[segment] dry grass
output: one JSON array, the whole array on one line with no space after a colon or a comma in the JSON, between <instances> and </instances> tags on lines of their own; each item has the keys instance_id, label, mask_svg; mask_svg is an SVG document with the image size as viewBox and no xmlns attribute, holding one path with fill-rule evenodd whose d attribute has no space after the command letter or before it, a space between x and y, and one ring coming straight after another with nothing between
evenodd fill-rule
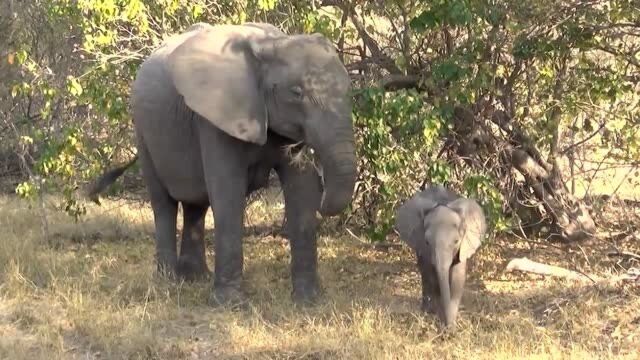
<instances>
[{"instance_id":1,"label":"dry grass","mask_svg":"<svg viewBox=\"0 0 640 360\"><path fill-rule=\"evenodd\" d=\"M411 253L405 247L377 250L343 234L322 233L320 241L320 269L326 293L324 304L297 310L290 301L289 252L286 240L262 230L280 222L283 207L278 197L273 194L251 204L246 221L251 227L245 242L245 272L252 303L250 311L236 312L206 306L209 283L172 283L153 277L153 227L149 207L108 201L101 207L91 207L86 220L76 224L64 216L49 212L51 244L44 244L37 211L13 198L0 198L0 358L21 359L280 359L284 358L329 359L505 358L637 358L640 339L640 288L627 285L597 288L527 275L503 274L502 270L510 258L521 255L558 264L601 275L619 271L619 260L600 256L601 242L561 256L553 246L532 248L524 241L517 248L504 246L510 239L494 240L475 257L456 335L440 335L434 319L418 313L420 282ZM626 249L638 252L638 244L630 243ZM212 228L210 215L207 227Z\"/></svg>"}]
</instances>

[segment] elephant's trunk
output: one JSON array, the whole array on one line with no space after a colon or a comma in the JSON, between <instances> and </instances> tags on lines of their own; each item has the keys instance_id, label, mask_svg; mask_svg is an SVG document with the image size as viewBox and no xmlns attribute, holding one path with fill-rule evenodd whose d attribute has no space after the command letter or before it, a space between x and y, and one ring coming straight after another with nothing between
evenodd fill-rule
<instances>
[{"instance_id":1,"label":"elephant's trunk","mask_svg":"<svg viewBox=\"0 0 640 360\"><path fill-rule=\"evenodd\" d=\"M324 187L320 209L320 213L324 216L332 216L336 215L345 209L351 202L357 174L356 166L355 150L353 130L351 126L351 121L346 124L332 127L330 126L326 129L319 129L316 139L311 139L311 143L317 152L318 159L322 167L323 189Z\"/></svg>"},{"instance_id":2,"label":"elephant's trunk","mask_svg":"<svg viewBox=\"0 0 640 360\"><path fill-rule=\"evenodd\" d=\"M454 307L451 300L450 283L450 263L448 263L442 259L438 259L436 255L436 268L438 273L438 277L440 292L440 314L442 318L441 320L445 323L446 327L455 326L455 314Z\"/></svg>"}]
</instances>

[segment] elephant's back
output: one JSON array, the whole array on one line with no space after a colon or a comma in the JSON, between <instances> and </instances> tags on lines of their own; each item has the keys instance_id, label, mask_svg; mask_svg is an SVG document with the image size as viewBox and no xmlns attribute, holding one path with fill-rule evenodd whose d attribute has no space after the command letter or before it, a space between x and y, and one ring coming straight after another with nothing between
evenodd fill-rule
<instances>
[{"instance_id":1,"label":"elephant's back","mask_svg":"<svg viewBox=\"0 0 640 360\"><path fill-rule=\"evenodd\" d=\"M205 46L210 53L216 53L220 61L224 60L228 54L229 58L235 60L238 58L233 53L238 51L237 45L243 46L247 40L252 40L285 36L283 32L273 25L265 23L255 23L249 22L241 25L225 24L211 25L207 23L197 23L192 25L183 32L172 36L166 39L149 57L169 58L180 46L193 37L201 37L203 40L190 45L192 47Z\"/></svg>"}]
</instances>

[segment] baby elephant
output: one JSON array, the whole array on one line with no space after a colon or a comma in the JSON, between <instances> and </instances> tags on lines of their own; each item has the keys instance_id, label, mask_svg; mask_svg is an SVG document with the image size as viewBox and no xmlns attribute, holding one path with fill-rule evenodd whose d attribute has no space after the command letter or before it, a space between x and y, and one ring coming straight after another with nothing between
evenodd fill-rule
<instances>
[{"instance_id":1,"label":"baby elephant","mask_svg":"<svg viewBox=\"0 0 640 360\"><path fill-rule=\"evenodd\" d=\"M447 327L454 327L466 277L466 262L480 246L485 235L487 228L484 212L477 202L462 197L438 185L429 187L413 196L397 209L395 224L401 238L415 251L422 280L422 311L435 312Z\"/></svg>"}]
</instances>

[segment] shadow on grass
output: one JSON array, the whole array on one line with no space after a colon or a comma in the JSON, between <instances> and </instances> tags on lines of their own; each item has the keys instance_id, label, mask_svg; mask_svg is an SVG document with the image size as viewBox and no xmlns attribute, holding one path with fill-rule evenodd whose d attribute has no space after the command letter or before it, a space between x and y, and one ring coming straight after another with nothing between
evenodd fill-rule
<instances>
[{"instance_id":1,"label":"shadow on grass","mask_svg":"<svg viewBox=\"0 0 640 360\"><path fill-rule=\"evenodd\" d=\"M60 302L75 325L63 332L63 337L82 348L118 356L150 358L192 358L192 352L200 354L215 353L217 358L336 358L357 350L344 347L358 345L357 354L391 345L379 344L376 336L395 336L404 344L436 343L449 338L441 336L437 319L419 312L420 281L413 254L404 246L379 250L355 240L348 234L322 232L319 241L319 269L324 293L317 306L301 308L291 302L290 255L288 241L280 235L280 222L271 218L247 228L244 240L245 278L251 305L250 311L236 312L206 305L212 282L180 283L154 276L153 224L147 210L143 219L128 217L116 212L105 212L82 223L52 227L59 243L51 253L40 247L32 259L20 260L45 262L33 266L34 273L26 273L40 299L51 291L51 301ZM640 293L637 288L573 286L558 281L537 279L528 275L503 274L502 269L512 257L551 258L557 249L542 250L502 240L484 247L473 257L455 337L466 340L468 346L490 351L497 341L535 349L538 343L551 342L565 349L575 346L574 340L591 351L608 351L615 354L626 352L629 328L640 320L630 309L637 309ZM25 330L41 327L42 312L36 308L30 313L20 311L14 321L24 321ZM207 224L208 267L213 268L212 226ZM250 346L241 343L253 336L265 338ZM328 344L318 344L311 341L316 336L328 337ZM566 263L585 256L577 252L567 255Z\"/></svg>"}]
</instances>

